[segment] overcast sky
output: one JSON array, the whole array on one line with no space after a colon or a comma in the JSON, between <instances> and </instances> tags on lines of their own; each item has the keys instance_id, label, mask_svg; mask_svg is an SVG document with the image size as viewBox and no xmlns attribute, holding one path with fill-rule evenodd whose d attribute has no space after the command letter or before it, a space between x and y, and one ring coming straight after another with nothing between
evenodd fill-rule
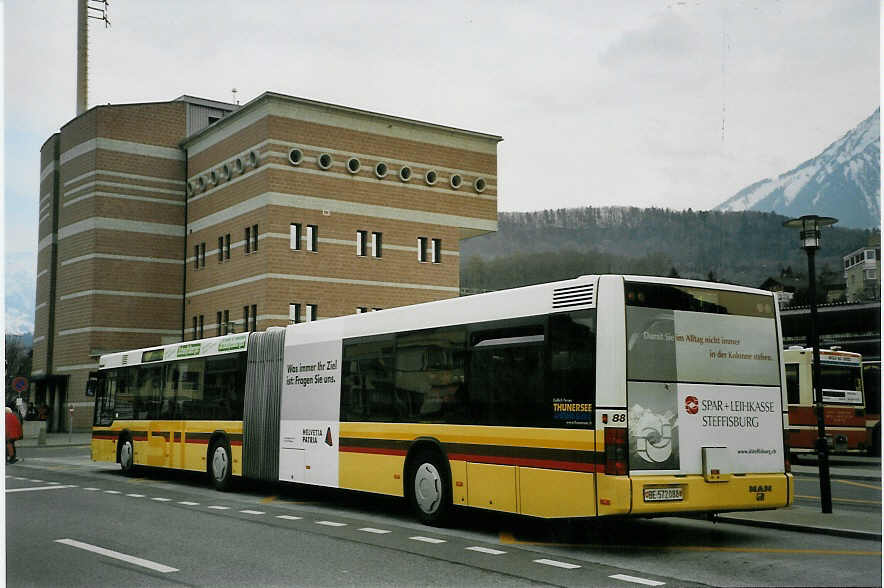
<instances>
[{"instance_id":1,"label":"overcast sky","mask_svg":"<svg viewBox=\"0 0 884 588\"><path fill-rule=\"evenodd\" d=\"M351 2L112 0L109 11L112 28L90 20L89 105L168 100L184 94L231 102L234 86L242 104L267 90L504 136L499 148L499 210L533 210L556 207L623 205L710 209L753 181L781 173L812 157L874 111L880 105L878 0L640 1L634 0L534 1ZM4 5L5 131L5 242L7 255L35 252L40 146L75 114L76 0L13 0Z\"/></svg>"}]
</instances>

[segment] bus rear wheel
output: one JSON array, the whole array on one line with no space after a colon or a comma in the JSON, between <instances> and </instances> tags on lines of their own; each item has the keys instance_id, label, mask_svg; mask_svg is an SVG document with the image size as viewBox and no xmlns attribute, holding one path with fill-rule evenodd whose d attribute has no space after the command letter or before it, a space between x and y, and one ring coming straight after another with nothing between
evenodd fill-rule
<instances>
[{"instance_id":1,"label":"bus rear wheel","mask_svg":"<svg viewBox=\"0 0 884 588\"><path fill-rule=\"evenodd\" d=\"M135 472L134 457L134 445L132 439L128 435L121 437L119 448L119 461L122 473L129 476L133 475Z\"/></svg>"},{"instance_id":2,"label":"bus rear wheel","mask_svg":"<svg viewBox=\"0 0 884 588\"><path fill-rule=\"evenodd\" d=\"M220 491L225 491L230 488L231 480L231 455L229 445L224 438L214 441L208 455L208 472L214 487Z\"/></svg>"},{"instance_id":3,"label":"bus rear wheel","mask_svg":"<svg viewBox=\"0 0 884 588\"><path fill-rule=\"evenodd\" d=\"M426 450L420 452L409 462L409 466L406 476L408 497L415 514L422 523L433 526L442 526L447 522L450 516L452 505L452 497L450 477L447 466L443 458L436 452Z\"/></svg>"}]
</instances>

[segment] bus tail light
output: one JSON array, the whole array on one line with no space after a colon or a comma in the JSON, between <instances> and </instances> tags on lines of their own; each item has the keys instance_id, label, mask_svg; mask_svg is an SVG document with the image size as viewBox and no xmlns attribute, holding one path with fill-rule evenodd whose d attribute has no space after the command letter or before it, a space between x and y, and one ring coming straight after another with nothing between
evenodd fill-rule
<instances>
[{"instance_id":1,"label":"bus tail light","mask_svg":"<svg viewBox=\"0 0 884 588\"><path fill-rule=\"evenodd\" d=\"M627 456L627 428L615 428L609 427L605 429L605 473L609 475L628 475Z\"/></svg>"},{"instance_id":2,"label":"bus tail light","mask_svg":"<svg viewBox=\"0 0 884 588\"><path fill-rule=\"evenodd\" d=\"M791 457L789 443L789 431L784 429L783 436L784 459L785 473L791 473Z\"/></svg>"}]
</instances>

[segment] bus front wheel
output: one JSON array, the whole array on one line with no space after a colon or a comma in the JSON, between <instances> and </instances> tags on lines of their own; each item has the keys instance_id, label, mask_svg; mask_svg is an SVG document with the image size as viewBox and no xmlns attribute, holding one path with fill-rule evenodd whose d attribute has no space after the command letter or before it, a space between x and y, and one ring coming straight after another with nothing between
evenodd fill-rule
<instances>
[{"instance_id":1,"label":"bus front wheel","mask_svg":"<svg viewBox=\"0 0 884 588\"><path fill-rule=\"evenodd\" d=\"M225 491L229 489L231 481L231 455L229 445L224 438L217 440L213 443L208 455L209 459L208 467L209 473L213 486L220 491Z\"/></svg>"},{"instance_id":2,"label":"bus front wheel","mask_svg":"<svg viewBox=\"0 0 884 588\"><path fill-rule=\"evenodd\" d=\"M407 489L409 500L414 511L420 521L431 526L443 526L450 515L452 501L450 477L444 459L436 452L425 450L416 455L410 462L406 478L408 485Z\"/></svg>"}]
</instances>

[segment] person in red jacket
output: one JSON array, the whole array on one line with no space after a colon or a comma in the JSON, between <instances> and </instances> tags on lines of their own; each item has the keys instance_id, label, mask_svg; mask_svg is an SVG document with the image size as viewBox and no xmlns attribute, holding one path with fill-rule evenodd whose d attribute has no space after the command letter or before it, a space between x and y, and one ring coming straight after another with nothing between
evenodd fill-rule
<instances>
[{"instance_id":1,"label":"person in red jacket","mask_svg":"<svg viewBox=\"0 0 884 588\"><path fill-rule=\"evenodd\" d=\"M7 463L15 463L17 460L16 456L15 441L23 438L22 426L18 418L13 410L7 406L5 419L6 439L6 459Z\"/></svg>"}]
</instances>

